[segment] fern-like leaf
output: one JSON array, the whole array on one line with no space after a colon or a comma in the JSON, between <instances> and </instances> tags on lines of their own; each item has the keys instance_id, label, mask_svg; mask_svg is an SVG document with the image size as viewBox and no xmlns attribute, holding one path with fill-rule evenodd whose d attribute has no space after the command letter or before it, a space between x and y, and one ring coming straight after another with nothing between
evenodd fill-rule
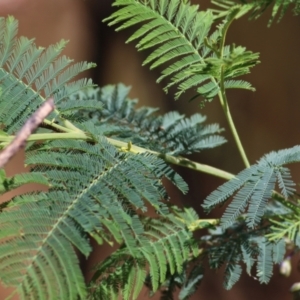
<instances>
[{"instance_id":1,"label":"fern-like leaf","mask_svg":"<svg viewBox=\"0 0 300 300\"><path fill-rule=\"evenodd\" d=\"M273 269L273 264L277 264L283 260L285 249L285 241L281 239L275 242L269 241L266 237L269 230L267 227L261 228L245 233L245 223L243 220L237 222L233 225L225 230L220 227L219 230L211 231L211 235L207 237L209 242L205 245L206 238L203 239L202 247L206 247L206 250L209 255L209 263L211 267L217 269L224 265L225 265L225 270L224 287L229 290L238 280L241 274L241 263L245 263L247 272L251 276L251 270L257 261L256 272L258 280L262 283L268 283L272 275Z\"/></svg>"},{"instance_id":2,"label":"fern-like leaf","mask_svg":"<svg viewBox=\"0 0 300 300\"><path fill-rule=\"evenodd\" d=\"M279 239L279 240L273 243L273 263L277 264L281 263L284 259L285 251L285 243L284 239Z\"/></svg>"},{"instance_id":3,"label":"fern-like leaf","mask_svg":"<svg viewBox=\"0 0 300 300\"><path fill-rule=\"evenodd\" d=\"M110 25L120 24L116 30L121 30L137 24L143 23L127 41L139 40L136 48L140 51L151 48L152 53L145 59L144 64L150 64L150 69L162 67L162 75L157 79L157 83L168 78L169 82L165 87L166 92L173 86L179 86L175 98L179 98L181 94L190 89L196 89L197 95L201 95L206 99L212 99L220 92L222 80L226 80L225 88L239 87L254 90L250 85L240 81L229 81L235 77L249 72L249 68L258 63L258 55L246 50L242 47L225 47L225 51L218 49L224 45L219 43L225 33L224 29L233 19L246 12L242 6L236 7L228 13L227 18L212 35L209 34L214 20L211 10L203 11L198 11L198 6L179 0L171 0L163 1L155 0L151 1L135 0L117 0L112 4L120 8L105 20Z\"/></svg>"},{"instance_id":4,"label":"fern-like leaf","mask_svg":"<svg viewBox=\"0 0 300 300\"><path fill-rule=\"evenodd\" d=\"M169 253L176 270L181 268L183 261L187 256L188 251L184 244L187 235L176 231L174 224L161 226L159 234L163 234L167 242L154 244L144 238L144 227L134 210L146 210L145 199L162 215L168 214L168 209L162 201L168 198L161 182L164 175L185 190L186 186L180 177L155 156L147 154L135 155L120 153L102 138L95 139L96 145L78 141L54 141L39 146L27 153L27 164L32 165L32 171L29 175L23 174L25 183L34 177L40 177L50 185L50 191L46 193L26 194L16 197L5 209L0 216L1 231L0 258L1 279L5 284L14 286L23 300L29 296L40 299L70 299L85 298L87 294L82 274L72 245L76 247L87 257L91 250L87 237L88 233L100 243L113 238L121 243L125 243L129 253L136 258L141 250L152 266L153 286L157 286L164 273L159 274L155 269L164 252ZM136 246L143 245L141 249Z\"/></svg>"},{"instance_id":5,"label":"fern-like leaf","mask_svg":"<svg viewBox=\"0 0 300 300\"><path fill-rule=\"evenodd\" d=\"M183 300L188 300L195 293L201 282L203 278L204 271L202 265L196 262L193 266L190 272L185 271L186 270L190 269L190 265L194 262L190 263L185 263L183 272L179 273L172 274L168 274L167 279L160 287L160 300L172 300L176 299ZM156 293L150 291L150 296L152 296ZM180 290L178 296L176 295L178 289Z\"/></svg>"},{"instance_id":6,"label":"fern-like leaf","mask_svg":"<svg viewBox=\"0 0 300 300\"><path fill-rule=\"evenodd\" d=\"M170 112L161 116L155 115L156 109L149 107L135 108L137 101L128 99L129 88L121 84L114 86L107 86L101 89L90 89L74 94L70 97L71 102L88 103L97 102L102 108L98 110L94 108L90 109L79 110L75 117L81 119L91 119L101 133L107 136L133 143L138 146L145 147L151 150L166 154L177 155L188 154L215 147L224 143L225 139L218 134L223 130L217 124L203 125L206 117L199 114L195 114L188 118L176 112Z\"/></svg>"},{"instance_id":7,"label":"fern-like leaf","mask_svg":"<svg viewBox=\"0 0 300 300\"><path fill-rule=\"evenodd\" d=\"M261 283L268 283L271 277L273 272L273 268L272 253L273 247L272 243L270 243L265 239L263 239L259 244L259 252L257 266L257 275Z\"/></svg>"},{"instance_id":8,"label":"fern-like leaf","mask_svg":"<svg viewBox=\"0 0 300 300\"><path fill-rule=\"evenodd\" d=\"M241 275L242 271L242 269L240 265L238 264L229 264L225 269L225 275L224 286L227 290L231 289L234 284L238 281Z\"/></svg>"},{"instance_id":9,"label":"fern-like leaf","mask_svg":"<svg viewBox=\"0 0 300 300\"><path fill-rule=\"evenodd\" d=\"M205 200L203 204L204 209L209 212L210 211L217 205L223 202L229 198L231 196L246 183L254 172L256 168L252 167L251 168L243 170L243 171L239 173L236 177L220 186L220 187L211 193Z\"/></svg>"},{"instance_id":10,"label":"fern-like leaf","mask_svg":"<svg viewBox=\"0 0 300 300\"><path fill-rule=\"evenodd\" d=\"M300 237L299 233L300 229L300 216L297 214L295 214L291 217L287 216L283 216L278 220L271 220L272 224L271 228L271 232L267 235L268 239L272 241L279 241L285 237L292 241L299 247L300 245Z\"/></svg>"},{"instance_id":11,"label":"fern-like leaf","mask_svg":"<svg viewBox=\"0 0 300 300\"><path fill-rule=\"evenodd\" d=\"M211 2L219 8L214 9L216 18L219 18L227 14L229 10L233 7L237 5L242 5L251 12L250 17L252 19L256 19L260 17L265 11L269 7L273 5L272 10L271 17L269 18L268 27L275 21L276 17L278 22L281 20L291 5L293 5L293 11L295 15L299 15L300 11L300 4L299 0L290 0L292 1L278 0L275 1L271 0L266 0L244 1L240 1L238 4L236 1L228 0L214 0Z\"/></svg>"},{"instance_id":12,"label":"fern-like leaf","mask_svg":"<svg viewBox=\"0 0 300 300\"><path fill-rule=\"evenodd\" d=\"M166 281L167 277L181 273L185 262L191 258L189 256L197 253L190 242L192 238L191 234L184 224L179 223L173 215L168 215L163 218L144 219L145 229L144 233L140 236L141 242L137 246L137 250L133 256L127 246L118 250L98 266L96 271L90 284L90 299L112 299L121 292L124 299L136 299L147 277L146 268L147 263L149 266L150 284L151 290L155 291ZM198 279L193 277L195 285ZM192 282L191 284L190 291L192 288Z\"/></svg>"},{"instance_id":13,"label":"fern-like leaf","mask_svg":"<svg viewBox=\"0 0 300 300\"><path fill-rule=\"evenodd\" d=\"M259 178L257 178L257 184L251 197L249 202L248 215L248 224L249 228L252 228L260 221L264 214L266 205L267 205L267 201L271 198L272 192L275 188L276 178L273 169L263 169L263 175Z\"/></svg>"},{"instance_id":14,"label":"fern-like leaf","mask_svg":"<svg viewBox=\"0 0 300 300\"><path fill-rule=\"evenodd\" d=\"M253 249L250 248L248 243L245 243L241 245L241 250L243 261L244 262L246 266L246 270L247 274L251 276L251 270L256 260L254 257L253 253Z\"/></svg>"},{"instance_id":15,"label":"fern-like leaf","mask_svg":"<svg viewBox=\"0 0 300 300\"><path fill-rule=\"evenodd\" d=\"M34 40L30 40L24 37L16 38L17 33L18 23L13 17L0 18L0 38L1 42L0 51L0 84L1 88L0 99L0 123L5 126L4 131L10 134L18 131L33 111L37 109L45 99L53 96L57 105L72 93L92 84L91 80L79 80L72 83L67 83L80 73L96 65L84 62L71 65L72 60L64 56L59 56L67 43L63 40L55 45L51 45L48 49L38 48L34 45ZM58 116L58 111L52 112L52 117Z\"/></svg>"},{"instance_id":16,"label":"fern-like leaf","mask_svg":"<svg viewBox=\"0 0 300 300\"><path fill-rule=\"evenodd\" d=\"M288 169L282 165L300 161L300 146L269 153L261 158L258 162L240 173L234 178L221 186L207 197L204 202L203 207L208 211L220 203L225 201L233 195L233 199L227 208L221 220L222 226L226 227L232 225L237 218L247 210L246 219L249 228L255 227L260 221L266 210L268 201L271 197L277 182L281 193L287 197L293 193L295 184L292 180Z\"/></svg>"},{"instance_id":17,"label":"fern-like leaf","mask_svg":"<svg viewBox=\"0 0 300 300\"><path fill-rule=\"evenodd\" d=\"M7 192L15 189L26 184L32 183L36 183L44 185L48 185L48 181L43 177L37 174L32 173L26 174L17 174L11 177L7 177L5 172L4 169L0 169L0 195L1 195Z\"/></svg>"},{"instance_id":18,"label":"fern-like leaf","mask_svg":"<svg viewBox=\"0 0 300 300\"><path fill-rule=\"evenodd\" d=\"M191 273L187 276L189 277L185 276L185 280L181 288L179 295L179 300L186 300L190 298L196 291L202 280L204 271L202 266L200 265L195 265L190 272Z\"/></svg>"}]
</instances>

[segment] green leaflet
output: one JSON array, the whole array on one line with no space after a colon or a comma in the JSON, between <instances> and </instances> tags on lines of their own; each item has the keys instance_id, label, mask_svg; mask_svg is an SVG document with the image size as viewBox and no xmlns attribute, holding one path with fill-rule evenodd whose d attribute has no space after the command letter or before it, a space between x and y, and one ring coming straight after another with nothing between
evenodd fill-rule
<instances>
[{"instance_id":1,"label":"green leaflet","mask_svg":"<svg viewBox=\"0 0 300 300\"><path fill-rule=\"evenodd\" d=\"M188 276L184 276L184 281L179 283L181 283L181 290L179 294L179 299L182 300L188 300L197 289L201 282L203 278L204 272L202 265L199 264L194 266Z\"/></svg>"},{"instance_id":2,"label":"green leaflet","mask_svg":"<svg viewBox=\"0 0 300 300\"><path fill-rule=\"evenodd\" d=\"M105 20L110 26L118 24L117 31L142 23L127 41L138 40L137 47L138 52L149 48L151 52L142 64L150 64L150 69L161 67L161 75L156 82L166 81L165 92L173 86L177 86L178 90L175 96L177 100L186 91L192 89L199 95L209 100L213 98L224 88L241 88L254 90L249 83L241 80L231 81L236 77L248 73L250 68L258 63L258 54L248 51L243 47L224 47L223 43L228 27L232 21L247 12L243 6L236 6L227 13L224 21L218 26L217 30L210 35L211 28L214 21L214 17L211 11L198 11L198 6L177 0L160 1L126 0L117 0L112 4L119 9Z\"/></svg>"},{"instance_id":3,"label":"green leaflet","mask_svg":"<svg viewBox=\"0 0 300 300\"><path fill-rule=\"evenodd\" d=\"M1 176L0 187L0 193L1 195L7 192L29 183L35 183L42 184L47 186L48 182L46 178L34 173L24 174L17 174L11 177L6 177L6 175L4 169L1 169L0 172Z\"/></svg>"},{"instance_id":4,"label":"green leaflet","mask_svg":"<svg viewBox=\"0 0 300 300\"><path fill-rule=\"evenodd\" d=\"M231 289L234 284L238 281L241 275L242 271L242 269L240 265L238 264L228 264L225 269L225 273L224 286L227 290Z\"/></svg>"},{"instance_id":5,"label":"green leaflet","mask_svg":"<svg viewBox=\"0 0 300 300\"><path fill-rule=\"evenodd\" d=\"M262 239L264 240L259 244L259 252L257 266L257 276L262 283L268 283L272 275L273 268L272 253L273 247L272 243L269 243L266 239Z\"/></svg>"}]
</instances>

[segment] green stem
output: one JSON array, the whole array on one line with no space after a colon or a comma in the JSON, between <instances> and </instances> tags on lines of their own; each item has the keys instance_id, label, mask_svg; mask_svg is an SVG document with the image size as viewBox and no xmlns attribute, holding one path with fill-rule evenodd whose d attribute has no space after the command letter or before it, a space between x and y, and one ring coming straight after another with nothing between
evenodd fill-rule
<instances>
[{"instance_id":1,"label":"green stem","mask_svg":"<svg viewBox=\"0 0 300 300\"><path fill-rule=\"evenodd\" d=\"M46 119L42 122L45 124L57 130L62 132L69 133L76 131L81 131L76 127L76 130L65 127L57 124L53 122ZM73 125L72 123L73 127L75 127L74 125Z\"/></svg>"},{"instance_id":2,"label":"green stem","mask_svg":"<svg viewBox=\"0 0 300 300\"><path fill-rule=\"evenodd\" d=\"M230 173L214 167L207 165L198 163L183 157L177 157L153 151L140 147L132 145L128 143L110 138L107 137L107 139L110 143L116 147L121 148L122 150L134 153L144 153L146 152L151 153L163 159L167 162L176 165L181 166L197 171L201 172L221 178L227 180L229 180L235 177L234 175ZM73 130L56 124L44 119L44 123L51 126L55 129L68 133L74 132ZM84 132L77 128L76 132L81 131L82 133ZM81 139L85 139L84 137ZM1 143L1 137L0 140Z\"/></svg>"},{"instance_id":3,"label":"green stem","mask_svg":"<svg viewBox=\"0 0 300 300\"><path fill-rule=\"evenodd\" d=\"M33 134L26 140L29 141L43 141L52 140L71 139L90 140L92 139L88 136L88 135L83 132L76 131L78 132L62 133L43 133ZM16 137L14 136L0 136L0 142L5 142L6 146L7 145Z\"/></svg>"},{"instance_id":4,"label":"green stem","mask_svg":"<svg viewBox=\"0 0 300 300\"><path fill-rule=\"evenodd\" d=\"M78 132L82 131L74 125L69 121L64 119L61 119L63 123L65 126L65 128Z\"/></svg>"},{"instance_id":5,"label":"green stem","mask_svg":"<svg viewBox=\"0 0 300 300\"><path fill-rule=\"evenodd\" d=\"M124 151L135 153L144 153L146 152L151 153L163 159L167 162L176 165L185 167L190 169L208 174L227 180L230 180L236 176L230 173L208 165L198 163L183 157L178 156L178 157L153 151L124 142L115 139L107 138L110 143L115 146L122 149Z\"/></svg>"},{"instance_id":6,"label":"green stem","mask_svg":"<svg viewBox=\"0 0 300 300\"><path fill-rule=\"evenodd\" d=\"M231 115L226 95L224 83L225 80L224 75L224 70L222 66L221 70L220 79L220 92L218 93L219 99L227 120L235 141L241 156L244 163L247 168L250 167L250 164L238 134ZM231 17L222 30L222 35L220 43L220 49L219 58L223 60L225 41L227 32L229 27L233 21L235 16L231 16Z\"/></svg>"},{"instance_id":7,"label":"green stem","mask_svg":"<svg viewBox=\"0 0 300 300\"><path fill-rule=\"evenodd\" d=\"M161 154L157 155L162 158L167 162L176 165L184 167L197 171L218 177L227 180L229 180L235 177L235 175L220 169L204 164L201 164L183 157L176 157L169 155Z\"/></svg>"},{"instance_id":8,"label":"green stem","mask_svg":"<svg viewBox=\"0 0 300 300\"><path fill-rule=\"evenodd\" d=\"M220 219L199 219L188 225L188 227L189 231L193 232L200 229L206 228L208 227L207 224L210 224L211 226L215 226L219 225L220 221Z\"/></svg>"},{"instance_id":9,"label":"green stem","mask_svg":"<svg viewBox=\"0 0 300 300\"><path fill-rule=\"evenodd\" d=\"M141 153L151 153L163 159L167 162L176 165L181 166L197 171L212 175L223 179L228 180L232 179L234 175L225 171L213 167L208 165L198 163L183 157L177 157L170 155L164 154L140 147L132 145L133 144L121 141L110 138L106 138L108 141L110 143L122 151L134 153L136 154ZM94 141L89 135L82 131L78 129L78 131L74 131L62 133L40 133L32 134L28 139L28 141L38 141L75 139L80 140L84 140L94 142ZM8 145L14 138L14 136L0 136L0 144L4 146ZM65 128L55 124L48 121L44 122L51 126L62 131ZM70 131L68 128L66 131Z\"/></svg>"},{"instance_id":10,"label":"green stem","mask_svg":"<svg viewBox=\"0 0 300 300\"><path fill-rule=\"evenodd\" d=\"M224 84L224 77L223 70L222 68L221 75L221 79L220 86L221 90L218 94L220 101L222 107L232 133L238 149L244 163L247 168L250 167L250 164L240 139L237 131L232 117L230 111L225 91Z\"/></svg>"}]
</instances>

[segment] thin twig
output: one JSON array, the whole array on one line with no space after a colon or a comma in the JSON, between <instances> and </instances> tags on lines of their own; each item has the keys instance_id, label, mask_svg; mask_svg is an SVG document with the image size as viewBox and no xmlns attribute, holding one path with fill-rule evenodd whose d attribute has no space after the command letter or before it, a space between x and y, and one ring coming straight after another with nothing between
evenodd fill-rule
<instances>
[{"instance_id":1,"label":"thin twig","mask_svg":"<svg viewBox=\"0 0 300 300\"><path fill-rule=\"evenodd\" d=\"M20 148L24 146L25 142L32 133L54 109L54 102L53 98L50 98L28 119L23 126L14 139L0 154L0 169L17 153Z\"/></svg>"}]
</instances>

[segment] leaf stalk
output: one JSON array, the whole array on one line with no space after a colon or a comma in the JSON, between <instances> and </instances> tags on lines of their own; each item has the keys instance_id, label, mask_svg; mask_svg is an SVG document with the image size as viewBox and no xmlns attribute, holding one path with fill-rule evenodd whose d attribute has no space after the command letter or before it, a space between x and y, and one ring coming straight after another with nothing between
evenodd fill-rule
<instances>
[{"instance_id":1,"label":"leaf stalk","mask_svg":"<svg viewBox=\"0 0 300 300\"><path fill-rule=\"evenodd\" d=\"M250 164L240 139L237 131L232 117L230 111L226 95L224 83L225 80L224 75L224 68L222 65L221 69L220 80L220 91L218 94L219 99L227 120L231 131L240 154L246 168L250 168ZM229 28L231 24L235 18L235 15L238 13L238 9L229 19L227 23L224 26L222 30L222 34L220 44L220 59L223 59L225 43L226 35Z\"/></svg>"},{"instance_id":2,"label":"leaf stalk","mask_svg":"<svg viewBox=\"0 0 300 300\"><path fill-rule=\"evenodd\" d=\"M202 172L208 174L227 180L229 180L235 177L235 175L220 169L207 165L196 162L183 157L178 156L178 157L149 150L138 146L132 145L133 144L106 137L107 140L113 145L118 148L122 151L128 152L136 154L141 153L150 153L159 157L163 159L168 163L180 166L191 169L195 171ZM90 135L81 130L76 127L76 130L73 130L60 125L58 125L48 120L45 120L44 123L56 130L63 131L58 133L57 132L51 133L38 133L30 135L27 141L43 141L52 140L69 139L73 139L84 140L94 142ZM10 143L14 138L14 136L4 136L0 135L0 145L4 146Z\"/></svg>"}]
</instances>

